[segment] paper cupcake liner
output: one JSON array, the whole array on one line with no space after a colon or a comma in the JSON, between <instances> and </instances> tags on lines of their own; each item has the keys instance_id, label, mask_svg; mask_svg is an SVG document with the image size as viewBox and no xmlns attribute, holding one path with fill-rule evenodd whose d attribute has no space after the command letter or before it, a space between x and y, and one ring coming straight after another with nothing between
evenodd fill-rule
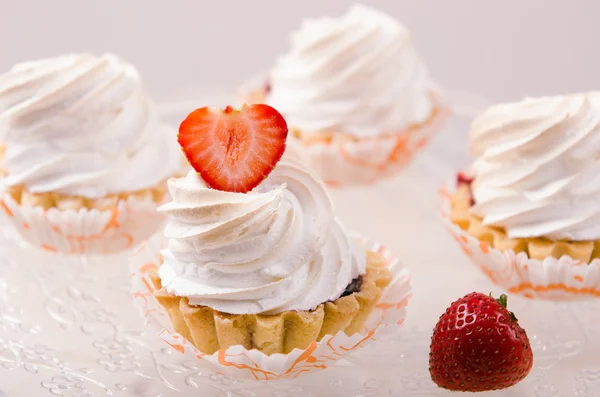
<instances>
[{"instance_id":1,"label":"paper cupcake liner","mask_svg":"<svg viewBox=\"0 0 600 397\"><path fill-rule=\"evenodd\" d=\"M427 144L432 134L441 129L450 115L449 109L440 107L425 124L405 129L394 134L366 140L336 139L330 142L319 141L306 144L299 142L304 148L302 156L330 187L352 185L362 185L375 183L381 179L393 176L410 164L415 154Z\"/></svg>"},{"instance_id":2,"label":"paper cupcake liner","mask_svg":"<svg viewBox=\"0 0 600 397\"><path fill-rule=\"evenodd\" d=\"M499 250L469 234L451 221L450 216L451 207L450 196L455 190L455 181L440 190L442 201L442 217L448 229L463 251L471 260L491 281L513 294L519 294L529 298L552 300L580 300L600 297L600 259L595 259L589 264L574 259L568 256L564 256L559 259L552 257L548 257L543 260L532 259L525 253L516 253L512 250Z\"/></svg>"},{"instance_id":3,"label":"paper cupcake liner","mask_svg":"<svg viewBox=\"0 0 600 397\"><path fill-rule=\"evenodd\" d=\"M119 202L114 209L101 211L96 209L64 210L53 208L46 210L40 207L34 207L20 204L5 192L0 200L0 209L17 233L27 242L43 250L66 254L112 254L130 249L147 239L156 232L163 222L163 216L156 211L157 205L154 201L148 200L141 201L133 198Z\"/></svg>"},{"instance_id":4,"label":"paper cupcake liner","mask_svg":"<svg viewBox=\"0 0 600 397\"><path fill-rule=\"evenodd\" d=\"M130 269L132 276L132 296L146 322L146 328L155 332L171 347L189 358L196 358L205 370L211 371L238 379L259 380L288 379L327 368L338 360L376 340L382 340L398 331L406 317L406 306L411 295L410 277L408 272L386 248L377 243L372 243L361 239L367 249L380 253L385 259L385 264L395 277L385 290L361 332L348 337L344 332L326 336L319 342L313 342L305 349L296 349L288 354L273 354L269 356L257 350L248 350L241 346L233 346L227 349L222 349L211 355L203 354L182 336L175 332L166 312L153 296L154 289L148 275L151 270L157 269L160 263L159 253L164 241L162 236L155 236L140 247L130 260Z\"/></svg>"}]
</instances>

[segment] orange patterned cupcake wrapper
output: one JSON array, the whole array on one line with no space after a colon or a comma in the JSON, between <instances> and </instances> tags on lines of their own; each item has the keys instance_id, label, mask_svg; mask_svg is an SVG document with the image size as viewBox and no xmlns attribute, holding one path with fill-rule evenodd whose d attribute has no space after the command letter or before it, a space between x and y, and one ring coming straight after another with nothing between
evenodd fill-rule
<instances>
[{"instance_id":1,"label":"orange patterned cupcake wrapper","mask_svg":"<svg viewBox=\"0 0 600 397\"><path fill-rule=\"evenodd\" d=\"M406 306L411 296L410 276L408 272L388 250L379 244L364 242L366 248L379 253L385 258L385 265L393 273L394 278L383 294L361 332L349 337L343 332L326 336L319 342L313 342L305 349L296 349L288 354L274 354L269 356L257 350L248 350L241 346L234 346L220 350L211 355L203 354L182 336L176 333L164 310L153 296L154 289L148 273L158 268L160 261L159 252L164 240L159 236L155 236L140 248L131 258L130 267L132 278L132 295L146 322L146 328L156 329L158 335L175 350L189 357L195 357L208 370L227 375L237 379L264 380L288 379L327 368L346 355L361 348L375 340L381 340L395 333L403 323L406 317Z\"/></svg>"},{"instance_id":2,"label":"orange patterned cupcake wrapper","mask_svg":"<svg viewBox=\"0 0 600 397\"><path fill-rule=\"evenodd\" d=\"M480 270L493 282L511 293L518 294L531 298L553 300L580 300L600 297L600 259L595 259L588 264L565 255L560 258L548 257L542 260L529 258L526 253L516 253L512 250L499 250L490 246L487 242L479 240L452 222L450 218L451 205L450 200L452 189L444 187L439 191L442 199L442 215L448 229L463 251Z\"/></svg>"},{"instance_id":3,"label":"orange patterned cupcake wrapper","mask_svg":"<svg viewBox=\"0 0 600 397\"><path fill-rule=\"evenodd\" d=\"M341 139L312 141L303 145L304 151L303 155L306 160L326 182L330 187L359 184L372 184L383 178L392 176L410 164L415 154L422 148L426 146L431 135L441 129L450 115L449 109L437 107L429 119L424 123L411 126L396 133L370 139Z\"/></svg>"},{"instance_id":4,"label":"orange patterned cupcake wrapper","mask_svg":"<svg viewBox=\"0 0 600 397\"><path fill-rule=\"evenodd\" d=\"M48 251L69 254L110 254L124 251L132 248L148 238L159 228L163 221L163 216L156 212L157 205L154 201L148 200L140 201L134 198L119 202L116 207L110 210L84 209L76 210L61 210L57 208L44 209L40 207L34 207L17 203L10 195L5 193L0 197L0 210L8 221L12 225L25 241L35 246Z\"/></svg>"}]
</instances>

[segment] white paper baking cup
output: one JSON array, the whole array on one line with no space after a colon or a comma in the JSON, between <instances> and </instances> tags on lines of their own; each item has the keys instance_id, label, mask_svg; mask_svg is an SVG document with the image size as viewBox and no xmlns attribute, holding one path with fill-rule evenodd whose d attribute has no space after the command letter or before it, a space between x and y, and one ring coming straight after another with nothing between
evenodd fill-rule
<instances>
[{"instance_id":1,"label":"white paper baking cup","mask_svg":"<svg viewBox=\"0 0 600 397\"><path fill-rule=\"evenodd\" d=\"M395 276L384 292L361 333L348 337L343 331L333 336L326 336L319 342L315 342L305 349L296 349L288 354L276 354L269 356L257 350L247 350L242 345L220 350L211 355L201 353L183 337L175 332L164 309L154 298L152 284L147 275L149 271L158 267L160 263L159 253L164 241L163 236L155 236L140 247L130 258L130 269L132 277L132 296L143 316L150 334L154 333L175 350L185 355L187 359L197 359L203 369L238 379L257 380L271 380L295 378L302 375L325 369L336 361L376 340L384 340L387 336L395 334L406 318L406 306L411 296L410 274L385 247L377 243L372 243L361 239L371 250L381 253L386 260L387 267Z\"/></svg>"},{"instance_id":2,"label":"white paper baking cup","mask_svg":"<svg viewBox=\"0 0 600 397\"><path fill-rule=\"evenodd\" d=\"M455 190L455 182L441 189L440 193L442 200L442 216L449 231L465 253L478 268L493 282L513 294L519 294L529 298L552 300L580 300L596 298L600 297L600 259L595 259L589 264L574 259L569 256L564 256L559 259L548 257L543 260L531 259L524 253L516 253L512 250L501 251L492 247L486 242L481 241L450 221L450 213L451 209L450 196Z\"/></svg>"},{"instance_id":3,"label":"white paper baking cup","mask_svg":"<svg viewBox=\"0 0 600 397\"><path fill-rule=\"evenodd\" d=\"M156 211L158 205L149 199L141 201L132 197L127 200L120 201L114 209L102 211L97 209L61 210L54 208L46 210L42 208L18 204L9 194L3 193L0 202L0 209L9 222L23 239L33 245L47 251L65 254L111 254L131 249L150 237L162 224L164 217Z\"/></svg>"},{"instance_id":4,"label":"white paper baking cup","mask_svg":"<svg viewBox=\"0 0 600 397\"><path fill-rule=\"evenodd\" d=\"M422 125L411 127L393 134L357 141L345 138L335 139L330 142L316 142L308 144L299 143L304 149L303 157L328 185L332 187L355 185L366 185L375 183L381 179L393 176L410 164L415 154L427 144L432 134L441 129L451 114L449 109L440 107L428 122Z\"/></svg>"}]
</instances>

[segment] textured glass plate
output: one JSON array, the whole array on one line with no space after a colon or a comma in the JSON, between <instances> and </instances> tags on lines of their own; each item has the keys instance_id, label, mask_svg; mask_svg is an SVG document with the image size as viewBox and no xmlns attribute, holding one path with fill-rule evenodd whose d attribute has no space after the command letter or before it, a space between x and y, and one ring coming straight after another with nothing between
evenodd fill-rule
<instances>
[{"instance_id":1,"label":"textured glass plate","mask_svg":"<svg viewBox=\"0 0 600 397\"><path fill-rule=\"evenodd\" d=\"M430 333L438 317L452 300L474 290L499 293L469 262L444 228L439 218L437 190L455 171L466 164L466 120L454 120L415 161L413 165L396 178L367 189L357 188L331 191L339 214L349 228L379 241L395 253L411 269L414 296L410 303L405 327L393 340L371 345L322 372L288 381L262 382L241 382L213 373L200 371L196 361L188 361L151 333L145 335L143 322L129 296L130 283L125 255L101 258L67 258L38 251L9 238L0 240L0 397L45 396L224 396L439 396L450 394L436 388L428 376L428 350ZM600 306L594 301L567 305L523 300L512 296L508 302L528 332L535 350L535 367L529 377L515 388L489 395L546 397L553 396L600 396Z\"/></svg>"},{"instance_id":2,"label":"textured glass plate","mask_svg":"<svg viewBox=\"0 0 600 397\"><path fill-rule=\"evenodd\" d=\"M45 395L76 396L170 396L179 391L181 395L226 396L425 396L443 395L430 380L427 371L429 332L417 327L406 328L390 341L368 347L326 370L291 381L259 382L241 382L213 373L202 373L195 361L183 361L182 356L152 335L144 335L144 326L128 298L129 282L123 257L98 259L61 258L51 255L43 255L31 249L21 249L15 244L3 247L3 252L12 254L0 262L0 389L5 396L41 396ZM590 324L580 324L579 331L586 329L590 332L561 335L581 344L561 348L558 355L544 355L548 345L536 346L536 367L526 381L511 390L509 395L530 396L600 396L600 365L596 364L598 329ZM575 318L591 320L595 306L583 304L571 309L551 304L543 307L547 316L560 315L562 320L574 321L564 313L569 312ZM521 308L521 316L536 316L530 304ZM412 316L425 315L411 303ZM549 330L541 336L547 338L558 334ZM583 353L581 346L589 341ZM518 308L523 302L514 302Z\"/></svg>"}]
</instances>

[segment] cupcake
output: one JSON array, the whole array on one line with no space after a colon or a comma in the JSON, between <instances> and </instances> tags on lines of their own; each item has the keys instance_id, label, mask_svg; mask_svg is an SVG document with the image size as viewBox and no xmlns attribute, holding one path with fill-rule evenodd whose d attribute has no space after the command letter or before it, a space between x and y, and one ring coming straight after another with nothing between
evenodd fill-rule
<instances>
[{"instance_id":1,"label":"cupcake","mask_svg":"<svg viewBox=\"0 0 600 397\"><path fill-rule=\"evenodd\" d=\"M305 148L305 159L330 185L368 183L395 173L409 161L414 151L424 145L430 132L438 128L448 112L440 91L431 79L423 63L414 48L408 31L390 16L364 5L355 5L343 16L336 18L323 18L305 21L300 30L293 34L290 51L279 59L268 75L266 85L245 90L244 98L247 103L267 103L278 109L289 123L292 137Z\"/></svg>"},{"instance_id":2,"label":"cupcake","mask_svg":"<svg viewBox=\"0 0 600 397\"><path fill-rule=\"evenodd\" d=\"M598 154L600 150L600 93L592 92L561 96L526 99L520 102L492 106L473 122L470 133L470 148L475 160L469 173L459 175L457 190L448 196L449 204L447 214L459 242L493 280L504 284L513 292L520 292L530 296L595 295L600 283L598 272L600 261L600 205L596 199L600 188Z\"/></svg>"},{"instance_id":3,"label":"cupcake","mask_svg":"<svg viewBox=\"0 0 600 397\"><path fill-rule=\"evenodd\" d=\"M169 244L161 251L162 265L151 276L155 298L167 312L174 329L205 355L236 346L270 355L305 348L327 335L334 335L341 331L351 335L360 331L392 276L384 265L385 260L380 253L367 251L346 230L335 216L332 203L321 180L302 164L290 158L282 159L288 130L285 121L277 111L266 105L249 105L240 110L204 108L192 112L180 127L179 141L194 170L184 177L168 180L172 201L160 207L159 211L167 215L165 234Z\"/></svg>"},{"instance_id":4,"label":"cupcake","mask_svg":"<svg viewBox=\"0 0 600 397\"><path fill-rule=\"evenodd\" d=\"M140 76L136 69L114 55L71 54L52 58L18 64L0 77L0 140L2 144L0 168L2 173L0 206L25 239L41 248L68 253L108 253L129 248L154 233L162 219L154 213L166 192L166 180L182 170L181 157L174 135L158 117L153 103L144 90Z\"/></svg>"}]
</instances>

